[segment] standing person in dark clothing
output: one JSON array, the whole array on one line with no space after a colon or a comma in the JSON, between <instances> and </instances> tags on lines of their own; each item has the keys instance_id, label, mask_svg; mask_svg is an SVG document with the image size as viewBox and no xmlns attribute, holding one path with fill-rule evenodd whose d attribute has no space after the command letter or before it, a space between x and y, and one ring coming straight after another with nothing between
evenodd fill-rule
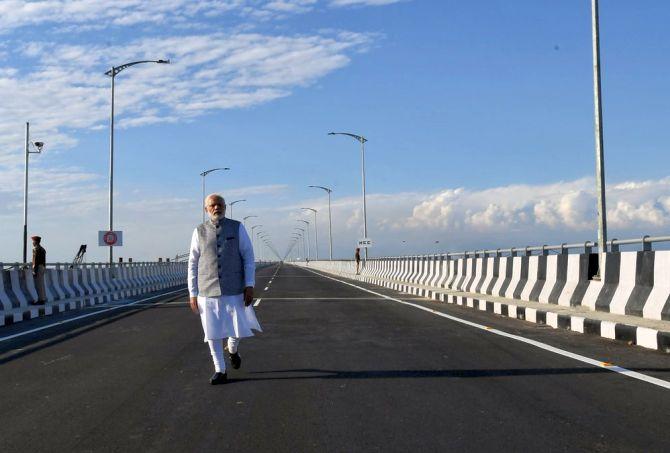
<instances>
[{"instance_id":1,"label":"standing person in dark clothing","mask_svg":"<svg viewBox=\"0 0 670 453\"><path fill-rule=\"evenodd\" d=\"M33 246L32 269L33 275L38 296L38 300L33 303L38 304L44 304L46 301L45 284L44 280L46 261L46 251L41 245L41 236L32 236Z\"/></svg>"},{"instance_id":2,"label":"standing person in dark clothing","mask_svg":"<svg viewBox=\"0 0 670 453\"><path fill-rule=\"evenodd\" d=\"M355 251L356 269L356 274L358 275L360 272L360 263L361 259L360 254L360 248L356 248Z\"/></svg>"}]
</instances>

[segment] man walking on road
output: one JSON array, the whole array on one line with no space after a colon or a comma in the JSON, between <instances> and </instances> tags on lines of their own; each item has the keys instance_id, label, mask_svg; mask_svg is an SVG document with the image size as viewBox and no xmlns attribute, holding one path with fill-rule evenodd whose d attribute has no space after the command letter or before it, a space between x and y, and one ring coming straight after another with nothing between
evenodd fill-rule
<instances>
[{"instance_id":1,"label":"man walking on road","mask_svg":"<svg viewBox=\"0 0 670 453\"><path fill-rule=\"evenodd\" d=\"M262 331L251 305L253 298L253 289L255 282L255 266L253 249L248 235L243 225L237 221L225 218L225 202L222 196L211 194L205 200L205 209L209 216L208 220L195 229L192 236L188 267L188 282L191 310L200 316L204 333L204 341L208 343L216 372L210 380L211 385L224 384L227 379L223 340L227 337L227 352L233 368L238 369L241 365L241 358L238 352L240 338L254 336L252 329Z\"/></svg>"},{"instance_id":2,"label":"man walking on road","mask_svg":"<svg viewBox=\"0 0 670 453\"><path fill-rule=\"evenodd\" d=\"M360 271L360 263L361 259L360 254L360 248L356 248L355 251L356 270L356 275L359 275Z\"/></svg>"},{"instance_id":3,"label":"man walking on road","mask_svg":"<svg viewBox=\"0 0 670 453\"><path fill-rule=\"evenodd\" d=\"M38 296L38 300L33 302L35 304L44 304L46 301L45 282L44 281L46 261L46 251L41 245L41 236L33 236L31 237L33 244L32 271Z\"/></svg>"}]
</instances>

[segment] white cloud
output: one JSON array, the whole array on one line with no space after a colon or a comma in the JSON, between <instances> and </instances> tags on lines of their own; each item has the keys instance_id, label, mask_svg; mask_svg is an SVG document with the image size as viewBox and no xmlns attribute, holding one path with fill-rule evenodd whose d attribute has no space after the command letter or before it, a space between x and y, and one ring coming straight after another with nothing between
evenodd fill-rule
<instances>
[{"instance_id":1,"label":"white cloud","mask_svg":"<svg viewBox=\"0 0 670 453\"><path fill-rule=\"evenodd\" d=\"M172 58L172 65L149 64L126 70L117 77L116 113L119 128L166 122L172 123L193 118L214 110L250 107L287 96L297 87L307 86L330 73L349 64L350 60L347 54L364 48L374 36L354 33L333 33L317 35L269 36L255 33L227 34L211 34L139 39L122 46L76 45L40 42L23 46L14 53L31 65L30 72L8 66L0 67L0 157L0 164L17 164L21 161L20 145L22 141L23 119L30 120L34 136L39 135L51 149L69 147L77 144L75 132L83 129L95 130L107 124L109 112L109 80L101 70L110 63L162 57Z\"/></svg>"}]
</instances>

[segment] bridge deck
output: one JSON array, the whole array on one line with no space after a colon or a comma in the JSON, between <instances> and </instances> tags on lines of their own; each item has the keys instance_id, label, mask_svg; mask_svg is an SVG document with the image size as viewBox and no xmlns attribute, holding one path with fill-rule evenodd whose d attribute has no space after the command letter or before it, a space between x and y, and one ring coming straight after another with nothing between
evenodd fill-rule
<instances>
[{"instance_id":1,"label":"bridge deck","mask_svg":"<svg viewBox=\"0 0 670 453\"><path fill-rule=\"evenodd\" d=\"M186 307L186 294L108 312L0 342L0 400L2 407L0 451L202 451L211 449L238 451L444 451L458 447L467 451L539 450L668 451L667 414L670 407L670 390L427 312L385 298L411 299L389 290L370 287L378 295L290 265L259 270L257 313L265 332L241 343L242 370L229 370L229 384L210 387L211 361L198 320ZM631 348L613 341L570 333L416 298L412 303L595 359L609 362L669 382L670 378L667 354ZM27 331L77 314L70 314L22 323L0 333L0 338Z\"/></svg>"}]
</instances>

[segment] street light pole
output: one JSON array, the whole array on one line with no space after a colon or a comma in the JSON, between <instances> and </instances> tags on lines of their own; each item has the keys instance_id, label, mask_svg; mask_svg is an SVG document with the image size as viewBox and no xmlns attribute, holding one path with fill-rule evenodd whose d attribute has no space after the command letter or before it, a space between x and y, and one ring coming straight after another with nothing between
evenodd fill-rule
<instances>
[{"instance_id":1,"label":"street light pole","mask_svg":"<svg viewBox=\"0 0 670 453\"><path fill-rule=\"evenodd\" d=\"M255 228L264 226L259 224L251 227L251 232L252 248L254 251L254 256L256 255L255 242L255 234L254 232Z\"/></svg>"},{"instance_id":2,"label":"street light pole","mask_svg":"<svg viewBox=\"0 0 670 453\"><path fill-rule=\"evenodd\" d=\"M361 146L361 162L362 184L362 188L364 223L364 235L366 239L368 237L367 228L366 201L366 192L365 169L365 143L367 140L364 136L349 133L339 132L331 132L327 135L346 135L355 139L360 142ZM365 247L365 261L368 257L368 249L369 248Z\"/></svg>"},{"instance_id":3,"label":"street light pole","mask_svg":"<svg viewBox=\"0 0 670 453\"><path fill-rule=\"evenodd\" d=\"M217 171L222 170L226 171L231 169L227 167L222 167L220 168L214 168L207 170L206 170L199 174L202 176L202 189L203 217L203 223L204 223L206 219L205 214L205 208L204 204L205 200L205 179L207 175L211 173Z\"/></svg>"},{"instance_id":4,"label":"street light pole","mask_svg":"<svg viewBox=\"0 0 670 453\"><path fill-rule=\"evenodd\" d=\"M599 23L599 15L598 0L592 0L592 35L593 57L594 101L595 128L596 180L597 195L598 229L599 269L598 275L604 279L604 258L607 251L607 232L606 209L605 181L604 158L604 148L602 114L600 56Z\"/></svg>"},{"instance_id":5,"label":"street light pole","mask_svg":"<svg viewBox=\"0 0 670 453\"><path fill-rule=\"evenodd\" d=\"M44 142L31 142L30 139L29 122L26 122L25 133L25 161L24 184L24 214L23 237L23 263L27 263L27 235L28 237L27 229L28 207L28 190L29 158L29 154L33 153L37 154L41 153ZM31 151L30 147L31 143L38 151Z\"/></svg>"},{"instance_id":6,"label":"street light pole","mask_svg":"<svg viewBox=\"0 0 670 453\"><path fill-rule=\"evenodd\" d=\"M305 224L307 232L307 256L308 260L311 259L311 248L310 241L311 243L310 236L310 230L309 226L310 222L305 220L299 219L297 220L300 222L306 223Z\"/></svg>"},{"instance_id":7,"label":"street light pole","mask_svg":"<svg viewBox=\"0 0 670 453\"><path fill-rule=\"evenodd\" d=\"M326 187L310 185L309 187L322 189L327 192L328 196L328 202L329 224L329 258L332 262L332 228L331 205L331 194L332 190Z\"/></svg>"},{"instance_id":8,"label":"street light pole","mask_svg":"<svg viewBox=\"0 0 670 453\"><path fill-rule=\"evenodd\" d=\"M317 210L313 208L302 208L300 209L312 211L314 215L314 220L315 238L315 242L316 258L317 262L319 260L318 245L318 238L317 217Z\"/></svg>"},{"instance_id":9,"label":"street light pole","mask_svg":"<svg viewBox=\"0 0 670 453\"><path fill-rule=\"evenodd\" d=\"M236 200L229 203L230 209L230 219L233 219L233 208L234 204L241 202L246 202L246 199L242 199L240 200Z\"/></svg>"},{"instance_id":10,"label":"street light pole","mask_svg":"<svg viewBox=\"0 0 670 453\"><path fill-rule=\"evenodd\" d=\"M120 72L129 67L139 64L148 63L169 64L170 60L160 59L162 60L145 60L132 62L117 66L112 66L110 70L104 74L111 77L111 100L110 123L110 154L109 159L110 163L109 170L109 231L113 231L113 187L114 165L114 119L115 105L114 101L115 97L115 78ZM113 246L109 246L109 260L110 268L113 263Z\"/></svg>"},{"instance_id":11,"label":"street light pole","mask_svg":"<svg viewBox=\"0 0 670 453\"><path fill-rule=\"evenodd\" d=\"M248 218L256 218L259 216L252 215L248 215L250 216L245 216L243 219L243 224L246 231L246 222Z\"/></svg>"}]
</instances>

